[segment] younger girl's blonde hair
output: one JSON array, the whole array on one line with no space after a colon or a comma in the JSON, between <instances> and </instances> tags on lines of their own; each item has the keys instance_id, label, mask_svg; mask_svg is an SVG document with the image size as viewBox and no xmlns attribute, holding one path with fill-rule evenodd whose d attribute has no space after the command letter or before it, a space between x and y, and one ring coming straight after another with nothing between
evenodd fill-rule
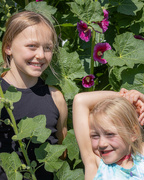
<instances>
[{"instance_id":1,"label":"younger girl's blonde hair","mask_svg":"<svg viewBox=\"0 0 144 180\"><path fill-rule=\"evenodd\" d=\"M100 102L92 109L90 113L90 117L93 116L93 122L90 121L90 124L96 126L97 124L101 127L105 129L110 129L111 131L111 127L109 125L109 121L111 121L113 123L122 139L123 139L125 143L127 143L131 145L131 150L133 154L141 153L142 151L142 129L138 121L138 116L135 109L126 98L120 97L115 97L117 98L112 98L104 100L105 101ZM133 137L133 141L132 139Z\"/></svg>"}]
</instances>

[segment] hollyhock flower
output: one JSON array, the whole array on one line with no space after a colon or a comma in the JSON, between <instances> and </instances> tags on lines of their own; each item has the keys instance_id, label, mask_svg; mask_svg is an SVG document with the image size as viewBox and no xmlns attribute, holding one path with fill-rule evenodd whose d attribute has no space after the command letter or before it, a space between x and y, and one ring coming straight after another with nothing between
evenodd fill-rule
<instances>
[{"instance_id":1,"label":"hollyhock flower","mask_svg":"<svg viewBox=\"0 0 144 180\"><path fill-rule=\"evenodd\" d=\"M144 40L144 38L140 35L135 35L133 36L137 39Z\"/></svg>"},{"instance_id":2,"label":"hollyhock flower","mask_svg":"<svg viewBox=\"0 0 144 180\"><path fill-rule=\"evenodd\" d=\"M107 31L105 30L107 30L109 25L108 16L109 12L107 10L103 9L104 17L104 19L100 22L97 24L102 28L103 32L103 33Z\"/></svg>"},{"instance_id":3,"label":"hollyhock flower","mask_svg":"<svg viewBox=\"0 0 144 180\"><path fill-rule=\"evenodd\" d=\"M81 23L77 23L77 28L79 33L79 37L83 40L87 42L90 40L91 36L91 31L88 27L87 24L82 21L79 22Z\"/></svg>"},{"instance_id":4,"label":"hollyhock flower","mask_svg":"<svg viewBox=\"0 0 144 180\"><path fill-rule=\"evenodd\" d=\"M104 17L104 19L108 19L109 12L105 9L103 9Z\"/></svg>"},{"instance_id":5,"label":"hollyhock flower","mask_svg":"<svg viewBox=\"0 0 144 180\"><path fill-rule=\"evenodd\" d=\"M103 19L100 23L97 24L102 28L103 32L103 33L107 31L105 30L107 30L109 25L109 21L107 19Z\"/></svg>"},{"instance_id":6,"label":"hollyhock flower","mask_svg":"<svg viewBox=\"0 0 144 180\"><path fill-rule=\"evenodd\" d=\"M111 50L111 45L110 47L109 43L97 43L94 48L93 57L95 62L96 61L97 61L103 64L106 64L108 62L104 59L102 59L103 53L107 50Z\"/></svg>"},{"instance_id":7,"label":"hollyhock flower","mask_svg":"<svg viewBox=\"0 0 144 180\"><path fill-rule=\"evenodd\" d=\"M92 87L94 84L94 80L95 76L92 74L86 76L82 79L82 83L83 87L88 88Z\"/></svg>"}]
</instances>

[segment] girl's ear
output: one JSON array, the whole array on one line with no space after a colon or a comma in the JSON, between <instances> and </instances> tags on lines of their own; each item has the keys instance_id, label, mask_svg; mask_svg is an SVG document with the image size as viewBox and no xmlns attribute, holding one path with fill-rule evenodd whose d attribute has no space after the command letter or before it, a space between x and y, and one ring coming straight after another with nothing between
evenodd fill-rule
<instances>
[{"instance_id":1,"label":"girl's ear","mask_svg":"<svg viewBox=\"0 0 144 180\"><path fill-rule=\"evenodd\" d=\"M131 137L132 142L136 141L136 140L138 137L139 132L139 128L135 125L133 129L133 133Z\"/></svg>"},{"instance_id":2,"label":"girl's ear","mask_svg":"<svg viewBox=\"0 0 144 180\"><path fill-rule=\"evenodd\" d=\"M5 52L7 55L11 55L12 54L11 51L11 46L10 45L6 45Z\"/></svg>"},{"instance_id":3,"label":"girl's ear","mask_svg":"<svg viewBox=\"0 0 144 180\"><path fill-rule=\"evenodd\" d=\"M133 134L131 138L131 141L134 142L135 142L137 138L136 135L137 134Z\"/></svg>"}]
</instances>

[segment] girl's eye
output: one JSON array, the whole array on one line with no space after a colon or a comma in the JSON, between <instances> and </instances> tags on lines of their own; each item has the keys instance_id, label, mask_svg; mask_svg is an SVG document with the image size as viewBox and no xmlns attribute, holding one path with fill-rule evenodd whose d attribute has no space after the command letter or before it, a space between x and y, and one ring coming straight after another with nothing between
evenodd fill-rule
<instances>
[{"instance_id":1,"label":"girl's eye","mask_svg":"<svg viewBox=\"0 0 144 180\"><path fill-rule=\"evenodd\" d=\"M107 133L106 136L110 138L114 137L116 135L113 133Z\"/></svg>"},{"instance_id":2,"label":"girl's eye","mask_svg":"<svg viewBox=\"0 0 144 180\"><path fill-rule=\"evenodd\" d=\"M53 49L53 48L49 46L45 46L47 47L44 47L44 51L47 52L54 50Z\"/></svg>"},{"instance_id":3,"label":"girl's eye","mask_svg":"<svg viewBox=\"0 0 144 180\"><path fill-rule=\"evenodd\" d=\"M94 134L90 136L92 137L90 138L95 139L99 139L99 135L95 134Z\"/></svg>"},{"instance_id":4,"label":"girl's eye","mask_svg":"<svg viewBox=\"0 0 144 180\"><path fill-rule=\"evenodd\" d=\"M36 48L36 45L32 44L28 45L29 48Z\"/></svg>"}]
</instances>

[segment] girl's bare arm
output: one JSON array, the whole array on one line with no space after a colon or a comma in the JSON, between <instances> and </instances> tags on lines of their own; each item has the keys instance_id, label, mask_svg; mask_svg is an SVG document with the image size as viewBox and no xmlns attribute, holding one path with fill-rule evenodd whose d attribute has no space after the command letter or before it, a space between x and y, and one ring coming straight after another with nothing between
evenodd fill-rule
<instances>
[{"instance_id":1,"label":"girl's bare arm","mask_svg":"<svg viewBox=\"0 0 144 180\"><path fill-rule=\"evenodd\" d=\"M89 113L90 111L95 105L97 103L103 99L110 97L116 96L120 96L119 93L111 91L93 91L95 92L90 92L80 93L75 96L73 103L73 125L77 141L79 146L82 159L83 162L85 167L85 180L92 180L96 174L98 167L99 161L100 163L100 158L94 154L92 149L90 137L89 132Z\"/></svg>"}]
</instances>

